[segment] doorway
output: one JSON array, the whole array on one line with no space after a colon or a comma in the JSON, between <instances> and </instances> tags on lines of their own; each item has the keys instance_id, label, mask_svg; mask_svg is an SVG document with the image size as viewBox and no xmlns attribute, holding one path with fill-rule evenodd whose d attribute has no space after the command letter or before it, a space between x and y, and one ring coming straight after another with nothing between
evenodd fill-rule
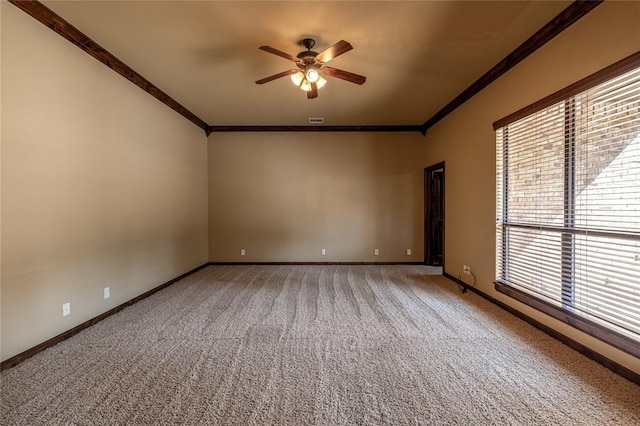
<instances>
[{"instance_id":1,"label":"doorway","mask_svg":"<svg viewBox=\"0 0 640 426\"><path fill-rule=\"evenodd\" d=\"M424 242L425 264L435 266L444 266L444 194L445 172L445 163L441 162L424 169Z\"/></svg>"}]
</instances>

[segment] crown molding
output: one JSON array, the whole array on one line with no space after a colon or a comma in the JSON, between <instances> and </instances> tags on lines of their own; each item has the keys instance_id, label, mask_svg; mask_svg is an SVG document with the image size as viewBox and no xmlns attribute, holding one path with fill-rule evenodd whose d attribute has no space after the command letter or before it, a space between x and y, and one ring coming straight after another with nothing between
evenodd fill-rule
<instances>
[{"instance_id":1,"label":"crown molding","mask_svg":"<svg viewBox=\"0 0 640 426\"><path fill-rule=\"evenodd\" d=\"M422 131L426 133L426 131L489 85L548 42L603 2L605 0L577 0L572 3L555 17L477 80L444 107L422 124Z\"/></svg>"},{"instance_id":2,"label":"crown molding","mask_svg":"<svg viewBox=\"0 0 640 426\"><path fill-rule=\"evenodd\" d=\"M38 1L7 0L12 4L37 20L76 46L128 80L201 128L206 132L209 126L204 121L123 62L43 4Z\"/></svg>"},{"instance_id":3,"label":"crown molding","mask_svg":"<svg viewBox=\"0 0 640 426\"><path fill-rule=\"evenodd\" d=\"M603 2L605 0L579 0L575 1L476 81L430 118L421 125L367 125L333 126L212 126L207 123L94 41L47 7L38 1L8 0L12 4L31 16L87 53L136 85L204 130L207 136L214 132L419 132L424 136L427 130L467 101L560 33Z\"/></svg>"},{"instance_id":4,"label":"crown molding","mask_svg":"<svg viewBox=\"0 0 640 426\"><path fill-rule=\"evenodd\" d=\"M208 126L209 133L234 132L420 132L424 135L422 132L422 126L418 125L367 125L363 126L359 125L341 126L326 126L321 126Z\"/></svg>"}]
</instances>

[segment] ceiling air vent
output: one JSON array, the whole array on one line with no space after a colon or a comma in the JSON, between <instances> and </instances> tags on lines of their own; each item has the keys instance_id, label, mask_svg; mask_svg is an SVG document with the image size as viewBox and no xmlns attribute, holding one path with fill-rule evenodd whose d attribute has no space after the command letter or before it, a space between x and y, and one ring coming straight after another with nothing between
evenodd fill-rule
<instances>
[{"instance_id":1,"label":"ceiling air vent","mask_svg":"<svg viewBox=\"0 0 640 426\"><path fill-rule=\"evenodd\" d=\"M309 117L309 124L323 124L324 122L324 118L322 117Z\"/></svg>"}]
</instances>

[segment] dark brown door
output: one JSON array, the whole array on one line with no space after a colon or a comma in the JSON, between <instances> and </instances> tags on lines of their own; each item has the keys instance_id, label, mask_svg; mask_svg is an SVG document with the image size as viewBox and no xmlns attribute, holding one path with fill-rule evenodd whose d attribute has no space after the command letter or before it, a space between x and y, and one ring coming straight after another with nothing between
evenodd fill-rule
<instances>
[{"instance_id":1,"label":"dark brown door","mask_svg":"<svg viewBox=\"0 0 640 426\"><path fill-rule=\"evenodd\" d=\"M424 196L425 204L425 262L427 265L444 266L444 173L444 162L429 167L425 169L424 181L425 192Z\"/></svg>"}]
</instances>

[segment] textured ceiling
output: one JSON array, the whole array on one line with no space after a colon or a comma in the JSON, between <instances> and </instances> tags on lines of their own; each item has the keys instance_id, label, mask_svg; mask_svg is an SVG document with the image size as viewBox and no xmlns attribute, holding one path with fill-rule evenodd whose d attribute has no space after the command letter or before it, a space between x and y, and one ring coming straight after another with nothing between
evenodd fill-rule
<instances>
[{"instance_id":1,"label":"textured ceiling","mask_svg":"<svg viewBox=\"0 0 640 426\"><path fill-rule=\"evenodd\" d=\"M47 6L205 121L210 125L306 125L309 117L324 117L327 125L419 125L429 118L565 8L569 1L392 1L287 2L281 1L43 1ZM319 51L344 38L355 48L331 61L331 66L367 76L367 82L361 86L330 77L317 98L311 100L286 77L258 86L255 80L295 67L292 62L257 49L264 44L295 55L304 49L299 42L303 37L313 37L317 43L314 50Z\"/></svg>"}]
</instances>

